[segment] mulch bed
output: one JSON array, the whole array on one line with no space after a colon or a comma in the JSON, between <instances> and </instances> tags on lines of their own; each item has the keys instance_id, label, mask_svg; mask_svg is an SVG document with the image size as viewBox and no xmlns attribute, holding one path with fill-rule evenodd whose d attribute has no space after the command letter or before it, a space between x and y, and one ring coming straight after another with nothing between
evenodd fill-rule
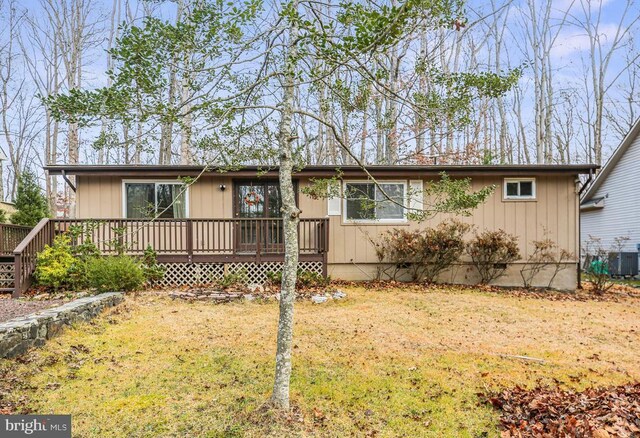
<instances>
[{"instance_id":1,"label":"mulch bed","mask_svg":"<svg viewBox=\"0 0 640 438\"><path fill-rule=\"evenodd\" d=\"M0 298L0 323L21 316L25 316L35 312L60 305L65 301L60 299L46 300L32 300L12 299L10 295L2 295Z\"/></svg>"},{"instance_id":2,"label":"mulch bed","mask_svg":"<svg viewBox=\"0 0 640 438\"><path fill-rule=\"evenodd\" d=\"M583 288L572 291L562 291L550 289L534 288L528 289L513 287L504 287L489 285L432 284L389 281L351 282L343 281L335 281L331 284L355 287L362 287L369 290L380 291L395 289L419 292L461 292L473 290L520 298L535 299L544 299L554 301L584 301L619 302L631 298L640 299L640 290L633 287L622 285L615 285L602 295L594 292L590 283L584 281Z\"/></svg>"},{"instance_id":3,"label":"mulch bed","mask_svg":"<svg viewBox=\"0 0 640 438\"><path fill-rule=\"evenodd\" d=\"M534 437L538 438L565 437L581 438L640 437L640 382L615 387L589 388L581 392L553 388L539 388L528 390L519 387L502 391L498 394L489 395L479 394L480 398L501 411L502 437Z\"/></svg>"}]
</instances>

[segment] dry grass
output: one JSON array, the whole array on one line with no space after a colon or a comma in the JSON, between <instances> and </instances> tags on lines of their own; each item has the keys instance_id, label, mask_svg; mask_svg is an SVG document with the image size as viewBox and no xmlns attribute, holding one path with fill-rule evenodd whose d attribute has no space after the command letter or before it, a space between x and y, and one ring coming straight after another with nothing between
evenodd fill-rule
<instances>
[{"instance_id":1,"label":"dry grass","mask_svg":"<svg viewBox=\"0 0 640 438\"><path fill-rule=\"evenodd\" d=\"M616 384L640 379L637 345L640 339L640 299L602 303L524 299L476 291L371 291L348 289L348 300L320 305L296 303L295 353L292 389L296 411L287 417L277 417L259 408L269 395L272 376L277 310L277 304L239 303L223 305L176 303L153 293L127 299L125 304L91 324L81 325L50 342L45 348L31 354L27 363L0 362L0 367L27 380L8 396L39 413L72 413L76 436L475 436L497 436L497 413L478 402L477 393L515 385L557 384L578 389L594 385ZM500 355L522 355L545 359L543 364L509 358Z\"/></svg>"}]
</instances>

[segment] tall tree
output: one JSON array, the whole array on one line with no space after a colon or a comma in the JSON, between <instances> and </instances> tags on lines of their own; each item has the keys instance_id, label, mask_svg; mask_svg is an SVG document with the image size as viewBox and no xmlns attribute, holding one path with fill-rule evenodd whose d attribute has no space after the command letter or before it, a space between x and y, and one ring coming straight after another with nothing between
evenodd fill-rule
<instances>
[{"instance_id":1,"label":"tall tree","mask_svg":"<svg viewBox=\"0 0 640 438\"><path fill-rule=\"evenodd\" d=\"M614 30L604 33L603 28L603 2L594 2L587 0L580 0L583 17L575 17L576 24L582 28L588 37L589 43L588 71L590 76L590 87L587 91L593 101L593 122L590 127L592 131L592 143L593 159L596 164L601 164L603 159L603 145L605 114L605 103L607 95L616 81L632 63L636 62L640 56L637 54L623 64L622 68L617 68L611 80L610 73L614 56L628 40L628 36L634 29L640 18L633 0L623 0L624 5Z\"/></svg>"},{"instance_id":2,"label":"tall tree","mask_svg":"<svg viewBox=\"0 0 640 438\"><path fill-rule=\"evenodd\" d=\"M29 226L34 226L42 219L48 217L49 214L48 201L41 188L34 173L26 171L20 175L15 203L16 210L11 216L11 222L15 224Z\"/></svg>"},{"instance_id":3,"label":"tall tree","mask_svg":"<svg viewBox=\"0 0 640 438\"><path fill-rule=\"evenodd\" d=\"M282 278L274 386L271 402L278 409L288 409L292 363L293 315L298 262L298 219L300 211L296 203L292 176L304 161L303 126L323 125L347 160L363 165L347 142L349 126L330 118L322 106L299 98L302 93L325 87L328 96L341 96L353 111L367 107L354 102L359 93L345 92L345 84L326 79L339 71L343 78L350 78L351 91L360 83L370 85L384 102L394 102L398 109L416 105L412 90L389 85L390 64L370 63L371 59L382 59L420 26L441 28L463 19L461 3L408 0L398 5L378 4L369 1L347 2L332 7L336 20L325 21L315 13L315 2L297 1L265 3L256 0L241 7L221 2L198 2L193 12L174 24L147 17L141 27L131 25L125 29L112 53L116 62L112 86L94 90L76 90L46 100L55 117L83 124L95 123L104 118L119 120L143 114L145 122L154 119L161 123L171 120L180 123L188 115L199 128L198 144L207 163L231 168L259 160L265 166L278 165L285 244L285 259ZM420 100L432 124L443 114L453 127L463 127L477 99L502 95L516 82L519 72L497 73L444 72L426 66L432 73L437 87ZM473 192L468 181L454 181L444 177L426 190L442 200L410 213L412 218L421 219L440 212L467 213L490 195L492 187ZM182 63L175 73L188 77L193 97L187 106L177 100L165 99L167 87L167 63L178 62L187 48L193 55L193 62ZM330 181L319 181L307 192L313 196L326 196ZM388 194L378 184L385 201L410 208ZM388 157L395 158L398 150L389 152ZM317 71L318 59L324 67Z\"/></svg>"}]
</instances>

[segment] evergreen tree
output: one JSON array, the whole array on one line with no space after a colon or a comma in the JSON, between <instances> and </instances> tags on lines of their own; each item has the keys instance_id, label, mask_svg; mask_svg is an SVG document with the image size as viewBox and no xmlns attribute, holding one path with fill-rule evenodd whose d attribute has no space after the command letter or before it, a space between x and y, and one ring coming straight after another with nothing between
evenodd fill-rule
<instances>
[{"instance_id":1,"label":"evergreen tree","mask_svg":"<svg viewBox=\"0 0 640 438\"><path fill-rule=\"evenodd\" d=\"M47 200L41 188L37 182L35 174L26 170L21 174L19 178L15 203L16 212L11 215L11 222L14 224L30 226L35 226L41 219L49 216L49 209Z\"/></svg>"}]
</instances>

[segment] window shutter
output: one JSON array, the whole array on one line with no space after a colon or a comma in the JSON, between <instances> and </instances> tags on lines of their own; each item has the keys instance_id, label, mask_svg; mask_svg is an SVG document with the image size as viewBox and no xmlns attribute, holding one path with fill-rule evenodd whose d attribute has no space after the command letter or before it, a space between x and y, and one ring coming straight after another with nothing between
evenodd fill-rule
<instances>
[{"instance_id":1,"label":"window shutter","mask_svg":"<svg viewBox=\"0 0 640 438\"><path fill-rule=\"evenodd\" d=\"M410 180L410 191L409 208L413 210L423 210L423 201L424 197L423 188L423 180Z\"/></svg>"},{"instance_id":2,"label":"window shutter","mask_svg":"<svg viewBox=\"0 0 640 438\"><path fill-rule=\"evenodd\" d=\"M341 214L341 209L342 199L339 197L329 197L328 200L328 207L327 214L330 216L340 216Z\"/></svg>"}]
</instances>

